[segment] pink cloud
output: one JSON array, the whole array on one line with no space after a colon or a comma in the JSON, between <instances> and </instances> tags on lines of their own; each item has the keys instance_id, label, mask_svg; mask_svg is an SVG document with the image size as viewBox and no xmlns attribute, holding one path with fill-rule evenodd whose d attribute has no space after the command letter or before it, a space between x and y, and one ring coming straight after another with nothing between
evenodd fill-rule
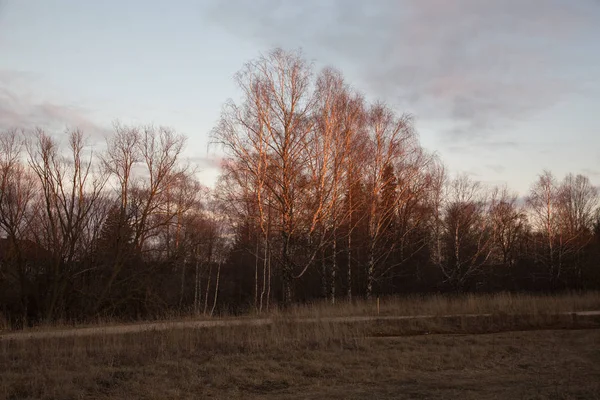
<instances>
[{"instance_id":1,"label":"pink cloud","mask_svg":"<svg viewBox=\"0 0 600 400\"><path fill-rule=\"evenodd\" d=\"M298 3L286 2L240 2L216 5L208 15L234 33L272 46L301 47L309 54L353 74L353 83L361 89L403 107L416 114L418 118L456 120L465 139L529 117L554 105L566 97L582 89L580 78L573 78L570 69L586 62L582 55L569 53L578 39L587 37L586 30L594 29L600 16L600 7L589 0L571 1L527 0L422 0L365 2L357 0L339 0L331 2L303 2L299 12Z\"/></svg>"},{"instance_id":2,"label":"pink cloud","mask_svg":"<svg viewBox=\"0 0 600 400\"><path fill-rule=\"evenodd\" d=\"M108 131L104 128L92 120L91 111L81 106L40 99L33 95L33 91L30 87L41 83L29 74L16 71L0 70L0 129L15 128L31 129L38 126L52 131L62 131L67 128L79 128L91 135L99 137Z\"/></svg>"}]
</instances>

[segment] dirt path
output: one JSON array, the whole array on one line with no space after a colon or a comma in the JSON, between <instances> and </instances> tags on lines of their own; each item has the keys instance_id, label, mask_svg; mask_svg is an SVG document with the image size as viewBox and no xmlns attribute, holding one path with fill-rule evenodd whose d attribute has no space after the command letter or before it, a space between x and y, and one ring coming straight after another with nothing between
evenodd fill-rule
<instances>
[{"instance_id":1,"label":"dirt path","mask_svg":"<svg viewBox=\"0 0 600 400\"><path fill-rule=\"evenodd\" d=\"M233 326L261 326L273 324L278 318L243 318L241 319L225 319L153 322L106 326L98 326L82 328L74 328L53 330L31 331L19 331L0 334L0 340L19 340L51 338L119 334L153 331L161 331L175 329L194 329ZM284 319L284 321L300 323L313 323L317 322L336 323L370 322L385 321L425 321L439 319L468 318L479 318L492 317L492 314L464 314L460 315L447 315L443 316L429 315L399 316L356 316ZM600 311L561 312L560 316L570 316L574 318L583 317L600 317Z\"/></svg>"}]
</instances>

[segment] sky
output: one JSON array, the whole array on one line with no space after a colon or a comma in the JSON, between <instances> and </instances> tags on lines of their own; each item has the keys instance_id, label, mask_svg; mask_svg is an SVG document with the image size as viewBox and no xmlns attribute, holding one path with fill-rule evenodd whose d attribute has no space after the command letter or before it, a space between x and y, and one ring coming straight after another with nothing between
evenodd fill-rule
<instances>
[{"instance_id":1,"label":"sky","mask_svg":"<svg viewBox=\"0 0 600 400\"><path fill-rule=\"evenodd\" d=\"M232 77L247 62L275 47L301 51L318 68L330 65L342 71L349 83L369 100L383 100L399 111L413 114L423 147L439 154L452 174L465 173L487 184L505 184L524 196L543 169L550 169L560 180L566 173L585 174L598 186L600 179L600 0L307 0L154 1L150 0L0 0L0 128L42 126L57 133L76 126L88 133L91 143L100 147L114 122L166 125L189 137L185 157L199 165L201 181L211 187L218 175L219 150L209 145L209 133L219 119L221 107L230 98L240 98Z\"/></svg>"}]
</instances>

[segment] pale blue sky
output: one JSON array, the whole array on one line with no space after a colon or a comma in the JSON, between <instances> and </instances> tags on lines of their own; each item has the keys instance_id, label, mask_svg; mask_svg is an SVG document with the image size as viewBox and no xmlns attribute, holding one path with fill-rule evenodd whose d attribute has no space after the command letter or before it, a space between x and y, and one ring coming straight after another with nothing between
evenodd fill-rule
<instances>
[{"instance_id":1,"label":"pale blue sky","mask_svg":"<svg viewBox=\"0 0 600 400\"><path fill-rule=\"evenodd\" d=\"M300 48L318 66L331 65L341 70L353 86L371 99L382 98L401 111L413 112L424 147L439 153L452 172L467 172L483 182L504 183L524 195L542 169L549 168L560 178L567 172L587 174L596 185L600 182L600 0L376 0L369 2L357 0L290 1L276 0L239 1L43 0L0 0L0 127L42 125L61 132L66 125L82 127L98 140L115 120L168 125L190 137L186 155L200 163L206 185L211 183L218 173L207 150L208 134L218 119L223 102L238 95L231 77L244 63L275 46L293 49Z\"/></svg>"}]
</instances>

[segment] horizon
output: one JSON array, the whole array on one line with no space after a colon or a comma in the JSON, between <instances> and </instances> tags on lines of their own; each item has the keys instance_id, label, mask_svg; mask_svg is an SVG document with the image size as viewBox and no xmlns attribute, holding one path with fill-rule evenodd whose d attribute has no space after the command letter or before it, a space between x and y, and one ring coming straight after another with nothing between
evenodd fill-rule
<instances>
[{"instance_id":1,"label":"horizon","mask_svg":"<svg viewBox=\"0 0 600 400\"><path fill-rule=\"evenodd\" d=\"M463 173L488 185L505 185L523 197L545 168L561 180L568 173L587 175L595 186L600 184L600 123L592 117L600 96L600 53L596 44L600 38L600 27L593 23L600 17L600 3L588 0L575 3L563 1L497 2L456 1L451 4L434 0L363 4L359 2L308 2L301 5L283 1L274 7L268 1L230 3L181 1L170 7L158 2L130 1L124 6L115 1L97 3L66 1L40 2L0 1L0 129L43 127L58 133L69 127L78 127L100 144L116 119L124 123L165 125L189 137L185 156L200 167L202 184L212 187L218 175L219 152L208 151L209 132L217 124L223 103L240 95L232 77L245 63L274 48L299 49L318 69L329 65L341 71L352 86L370 100L381 99L398 111L414 114L422 147L438 154L452 175Z\"/></svg>"}]
</instances>

